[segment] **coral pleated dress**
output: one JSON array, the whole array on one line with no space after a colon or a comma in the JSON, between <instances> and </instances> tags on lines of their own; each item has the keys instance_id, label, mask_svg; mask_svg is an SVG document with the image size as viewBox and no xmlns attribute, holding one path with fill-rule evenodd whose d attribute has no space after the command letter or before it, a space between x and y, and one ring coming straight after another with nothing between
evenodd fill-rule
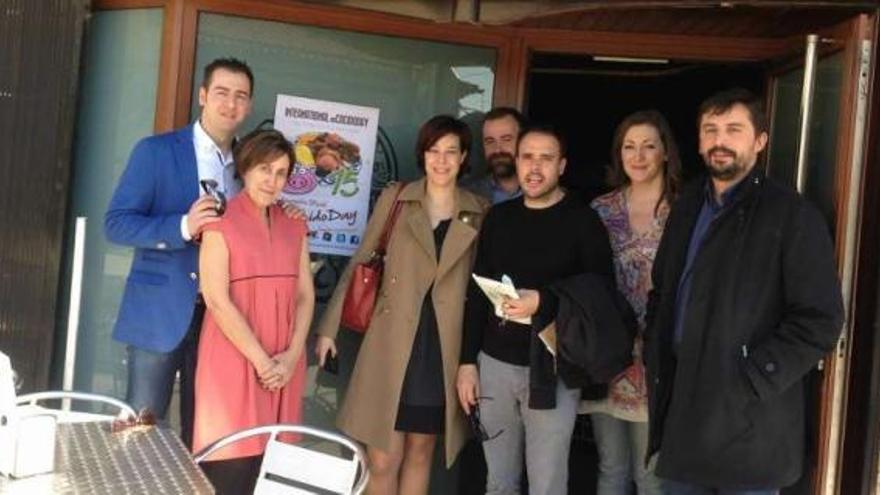
<instances>
[{"instance_id":1,"label":"coral pleated dress","mask_svg":"<svg viewBox=\"0 0 880 495\"><path fill-rule=\"evenodd\" d=\"M307 231L305 220L287 218L279 206L270 207L270 228L261 218L259 209L244 191L230 201L222 220L206 225L205 231L217 231L222 234L229 252L229 294L234 304L247 321L265 351L271 356L286 350L291 343L293 326L296 316L296 303L301 250ZM195 383L194 451L197 452L214 441L230 433L254 426L281 423L299 423L301 419L301 401L306 375L305 350L297 363L293 375L287 385L278 391L270 392L262 387L254 367L225 336L209 310L205 316L200 338ZM222 460L263 454L266 438L257 437L238 442L218 452L209 460Z\"/></svg>"}]
</instances>

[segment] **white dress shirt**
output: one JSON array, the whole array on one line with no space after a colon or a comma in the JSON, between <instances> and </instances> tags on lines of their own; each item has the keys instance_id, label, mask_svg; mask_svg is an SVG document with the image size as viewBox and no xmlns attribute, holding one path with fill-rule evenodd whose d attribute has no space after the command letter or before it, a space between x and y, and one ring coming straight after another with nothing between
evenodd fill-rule
<instances>
[{"instance_id":1,"label":"white dress shirt","mask_svg":"<svg viewBox=\"0 0 880 495\"><path fill-rule=\"evenodd\" d=\"M241 185L235 177L235 169L232 152L223 153L214 141L202 127L198 119L193 126L193 139L199 180L213 179L217 182L219 191L223 192L227 199L231 199L241 190ZM188 241L192 238L187 225L188 215L184 214L181 220L181 232L183 239ZM200 184L196 184L200 195L204 193Z\"/></svg>"}]
</instances>

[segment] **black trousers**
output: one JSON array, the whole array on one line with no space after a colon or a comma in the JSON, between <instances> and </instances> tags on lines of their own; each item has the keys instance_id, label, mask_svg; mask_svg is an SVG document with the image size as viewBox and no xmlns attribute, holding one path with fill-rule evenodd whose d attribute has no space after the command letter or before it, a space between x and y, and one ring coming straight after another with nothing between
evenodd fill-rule
<instances>
[{"instance_id":1,"label":"black trousers","mask_svg":"<svg viewBox=\"0 0 880 495\"><path fill-rule=\"evenodd\" d=\"M191 450L193 444L194 412L195 406L194 387L197 358L198 343L206 308L203 298L199 293L195 306L191 323L186 336L182 344L185 348L182 354L182 361L180 369L180 406L181 438L185 446Z\"/></svg>"}]
</instances>

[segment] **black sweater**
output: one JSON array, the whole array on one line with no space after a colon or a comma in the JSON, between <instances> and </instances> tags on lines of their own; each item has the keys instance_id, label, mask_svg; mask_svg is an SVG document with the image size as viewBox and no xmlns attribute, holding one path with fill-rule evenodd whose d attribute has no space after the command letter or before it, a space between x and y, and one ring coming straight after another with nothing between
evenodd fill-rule
<instances>
[{"instance_id":1,"label":"black sweater","mask_svg":"<svg viewBox=\"0 0 880 495\"><path fill-rule=\"evenodd\" d=\"M555 316L558 300L546 287L553 282L574 275L588 272L613 277L612 256L607 231L595 211L579 199L567 194L559 203L545 209L530 209L525 206L523 198L517 198L492 207L485 218L480 233L477 257L474 268L474 274L498 280L506 273L518 289L533 289L539 291L541 300L538 315L542 321L551 321ZM461 364L474 364L480 349L495 358L507 363L522 366L529 366L530 326L508 321L502 325L489 301L472 279L466 302Z\"/></svg>"}]
</instances>

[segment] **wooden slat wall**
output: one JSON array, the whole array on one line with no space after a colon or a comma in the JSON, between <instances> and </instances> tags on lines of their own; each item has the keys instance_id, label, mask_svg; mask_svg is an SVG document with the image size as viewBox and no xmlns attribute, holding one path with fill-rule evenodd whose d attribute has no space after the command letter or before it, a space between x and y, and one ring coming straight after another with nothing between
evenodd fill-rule
<instances>
[{"instance_id":1,"label":"wooden slat wall","mask_svg":"<svg viewBox=\"0 0 880 495\"><path fill-rule=\"evenodd\" d=\"M24 381L25 391L47 387L53 340L62 250L62 241L69 187L71 154L81 41L89 0L2 0L0 11L0 350L11 355L14 367Z\"/></svg>"}]
</instances>

